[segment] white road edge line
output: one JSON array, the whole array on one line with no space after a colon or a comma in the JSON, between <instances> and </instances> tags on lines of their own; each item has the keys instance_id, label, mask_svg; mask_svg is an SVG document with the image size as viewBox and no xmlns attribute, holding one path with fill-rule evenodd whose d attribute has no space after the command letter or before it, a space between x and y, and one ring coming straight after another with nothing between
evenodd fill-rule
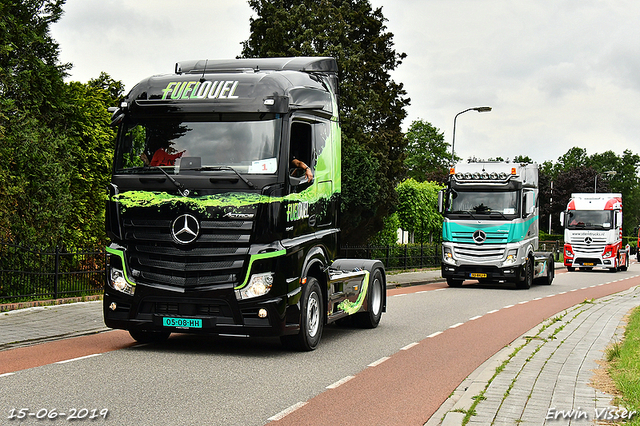
<instances>
[{"instance_id":1,"label":"white road edge line","mask_svg":"<svg viewBox=\"0 0 640 426\"><path fill-rule=\"evenodd\" d=\"M431 338L439 335L443 333L442 331L437 331L439 332L432 333L431 335L427 336L427 338Z\"/></svg>"},{"instance_id":2,"label":"white road edge line","mask_svg":"<svg viewBox=\"0 0 640 426\"><path fill-rule=\"evenodd\" d=\"M508 305L506 306L505 306L501 309L505 309L513 307L515 305Z\"/></svg>"},{"instance_id":3,"label":"white road edge line","mask_svg":"<svg viewBox=\"0 0 640 426\"><path fill-rule=\"evenodd\" d=\"M478 319L482 317L482 315L477 315L479 316L475 316L469 319L469 321L477 320Z\"/></svg>"},{"instance_id":4,"label":"white road edge line","mask_svg":"<svg viewBox=\"0 0 640 426\"><path fill-rule=\"evenodd\" d=\"M390 358L388 357L382 357L380 359L369 364L368 363L368 367L374 367L384 362Z\"/></svg>"},{"instance_id":5,"label":"white road edge line","mask_svg":"<svg viewBox=\"0 0 640 426\"><path fill-rule=\"evenodd\" d=\"M465 323L458 323L456 324L455 324L449 327L451 329L456 328L464 324Z\"/></svg>"},{"instance_id":6,"label":"white road edge line","mask_svg":"<svg viewBox=\"0 0 640 426\"><path fill-rule=\"evenodd\" d=\"M400 349L401 350L407 350L413 347L418 345L420 343L416 342L414 342L412 343L407 345Z\"/></svg>"},{"instance_id":7,"label":"white road edge line","mask_svg":"<svg viewBox=\"0 0 640 426\"><path fill-rule=\"evenodd\" d=\"M5 377L6 377L16 374L13 372L8 373L0 374L0 378Z\"/></svg>"},{"instance_id":8,"label":"white road edge line","mask_svg":"<svg viewBox=\"0 0 640 426\"><path fill-rule=\"evenodd\" d=\"M354 378L356 376L347 376L342 379L326 387L326 389L334 389L347 382Z\"/></svg>"},{"instance_id":9,"label":"white road edge line","mask_svg":"<svg viewBox=\"0 0 640 426\"><path fill-rule=\"evenodd\" d=\"M488 311L487 314L490 314L498 312L500 310L491 310L493 311Z\"/></svg>"},{"instance_id":10,"label":"white road edge line","mask_svg":"<svg viewBox=\"0 0 640 426\"><path fill-rule=\"evenodd\" d=\"M63 364L75 361L86 359L102 355L100 354L91 354L93 355L82 356L84 357L79 357L67 360L59 361L54 364Z\"/></svg>"},{"instance_id":11,"label":"white road edge line","mask_svg":"<svg viewBox=\"0 0 640 426\"><path fill-rule=\"evenodd\" d=\"M289 414L293 412L307 404L307 402L299 402L271 417L266 420L271 421L276 421L280 420Z\"/></svg>"}]
</instances>

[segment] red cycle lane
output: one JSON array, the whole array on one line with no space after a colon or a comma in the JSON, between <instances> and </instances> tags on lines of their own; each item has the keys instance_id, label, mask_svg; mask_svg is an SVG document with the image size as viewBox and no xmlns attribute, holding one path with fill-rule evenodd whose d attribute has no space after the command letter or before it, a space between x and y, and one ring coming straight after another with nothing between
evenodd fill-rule
<instances>
[{"instance_id":1,"label":"red cycle lane","mask_svg":"<svg viewBox=\"0 0 640 426\"><path fill-rule=\"evenodd\" d=\"M625 290L640 284L640 276L595 287L578 290L512 306L467 322L433 337L422 340L418 345L398 352L377 366L367 368L352 379L335 388L324 392L281 419L268 424L276 426L295 425L347 425L351 426L394 425L423 425L466 377L484 362L504 347L526 332L557 313L590 299L596 299Z\"/></svg>"}]
</instances>

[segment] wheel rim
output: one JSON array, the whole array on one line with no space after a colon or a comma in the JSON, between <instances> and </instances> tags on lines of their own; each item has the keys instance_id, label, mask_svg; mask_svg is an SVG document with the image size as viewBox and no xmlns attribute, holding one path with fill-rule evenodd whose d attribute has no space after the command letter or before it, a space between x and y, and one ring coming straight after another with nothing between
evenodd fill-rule
<instances>
[{"instance_id":1,"label":"wheel rim","mask_svg":"<svg viewBox=\"0 0 640 426\"><path fill-rule=\"evenodd\" d=\"M307 325L308 333L311 338L315 337L318 332L320 321L320 314L319 305L320 305L317 293L313 292L310 296L308 301L307 308Z\"/></svg>"},{"instance_id":2,"label":"wheel rim","mask_svg":"<svg viewBox=\"0 0 640 426\"><path fill-rule=\"evenodd\" d=\"M373 282L372 285L370 298L372 306L371 312L377 317L381 309L382 296L380 288L381 284L380 280L376 278Z\"/></svg>"}]
</instances>

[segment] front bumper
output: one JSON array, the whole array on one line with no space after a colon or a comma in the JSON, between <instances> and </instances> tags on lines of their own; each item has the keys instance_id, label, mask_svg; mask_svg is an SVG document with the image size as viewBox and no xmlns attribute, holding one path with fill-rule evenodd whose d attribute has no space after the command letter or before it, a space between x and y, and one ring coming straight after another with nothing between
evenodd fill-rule
<instances>
[{"instance_id":1,"label":"front bumper","mask_svg":"<svg viewBox=\"0 0 640 426\"><path fill-rule=\"evenodd\" d=\"M525 277L525 265L515 265L508 267L487 266L477 265L460 265L458 266L442 263L441 270L442 277L446 279L463 280L477 280L498 281L517 282L524 281Z\"/></svg>"},{"instance_id":2,"label":"front bumper","mask_svg":"<svg viewBox=\"0 0 640 426\"><path fill-rule=\"evenodd\" d=\"M287 307L287 303L294 302L293 298L287 295L279 297L272 295L266 299L258 298L245 301L237 301L233 288L179 295L138 284L135 296L127 296L111 289L106 289L103 301L104 322L109 328L145 331L164 331L201 334L249 336L278 336L297 333L300 324L294 319L299 318L299 311L296 304ZM286 320L290 318L293 323Z\"/></svg>"}]
</instances>

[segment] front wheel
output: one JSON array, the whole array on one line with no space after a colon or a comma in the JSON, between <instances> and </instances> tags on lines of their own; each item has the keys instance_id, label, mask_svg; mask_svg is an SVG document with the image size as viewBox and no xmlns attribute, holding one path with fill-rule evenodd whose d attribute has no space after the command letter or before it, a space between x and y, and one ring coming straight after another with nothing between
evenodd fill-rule
<instances>
[{"instance_id":1,"label":"front wheel","mask_svg":"<svg viewBox=\"0 0 640 426\"><path fill-rule=\"evenodd\" d=\"M368 302L368 311L356 314L356 316L358 325L362 327L371 329L377 327L381 319L383 307L383 296L384 292L382 275L380 270L376 269L370 277L370 285L367 298Z\"/></svg>"},{"instance_id":2,"label":"front wheel","mask_svg":"<svg viewBox=\"0 0 640 426\"><path fill-rule=\"evenodd\" d=\"M621 271L627 271L629 266L629 258L628 253L625 257L625 263L620 268Z\"/></svg>"},{"instance_id":3,"label":"front wheel","mask_svg":"<svg viewBox=\"0 0 640 426\"><path fill-rule=\"evenodd\" d=\"M463 280L458 280L451 278L447 278L447 283L449 287L461 287L463 283Z\"/></svg>"},{"instance_id":4,"label":"front wheel","mask_svg":"<svg viewBox=\"0 0 640 426\"><path fill-rule=\"evenodd\" d=\"M519 289L529 289L533 282L534 271L533 258L530 254L526 260L525 266L525 270L524 272L525 276L523 281L517 281L515 286Z\"/></svg>"},{"instance_id":5,"label":"front wheel","mask_svg":"<svg viewBox=\"0 0 640 426\"><path fill-rule=\"evenodd\" d=\"M301 303L300 329L298 335L288 336L284 336L280 339L284 346L303 351L311 351L317 348L321 338L324 324L322 297L320 286L316 278L312 277L308 277L307 282L302 291Z\"/></svg>"}]
</instances>

